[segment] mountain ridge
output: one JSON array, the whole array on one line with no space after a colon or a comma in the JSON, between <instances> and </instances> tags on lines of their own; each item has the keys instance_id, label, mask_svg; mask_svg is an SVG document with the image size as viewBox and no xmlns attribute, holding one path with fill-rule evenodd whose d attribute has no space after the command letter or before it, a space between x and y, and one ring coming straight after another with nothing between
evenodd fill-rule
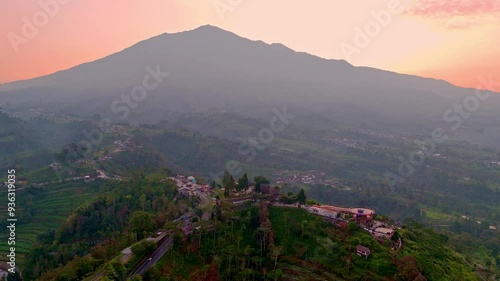
<instances>
[{"instance_id":1,"label":"mountain ridge","mask_svg":"<svg viewBox=\"0 0 500 281\"><path fill-rule=\"evenodd\" d=\"M261 41L254 41L213 26L203 26L192 30L172 34L164 33L142 41L111 55L42 77L10 83L0 87L0 104L7 104L6 111L24 110L56 103L60 109L82 115L99 114L106 117L117 118L110 105L130 93L136 86L141 85L149 72L148 68L171 74L156 87L148 92L148 98L140 102L140 107L135 108L128 121L139 123L156 123L169 118L173 114L180 115L193 112L201 112L214 108L225 107L234 112L266 119L273 108L288 107L299 112L316 113L349 126L364 127L415 134L427 134L443 122L443 113L457 103L463 103L466 97L474 94L476 90L455 86L445 81L365 67L354 66L343 60L326 59L303 52L297 52L279 43L268 44ZM483 102L477 115L492 126L490 131L494 131L500 123L500 118L494 109L500 107L500 96L492 96L487 103ZM467 125L476 128L481 122ZM475 132L464 132L468 137ZM493 142L492 136L488 136L488 142ZM466 122L475 122L473 117Z\"/></svg>"},{"instance_id":2,"label":"mountain ridge","mask_svg":"<svg viewBox=\"0 0 500 281\"><path fill-rule=\"evenodd\" d=\"M330 62L341 63L344 65L359 69L375 70L388 73L389 74L394 74L416 78L426 79L437 82L445 82L446 84L464 89L475 89L455 85L452 83L443 79L439 79L431 77L425 77L416 75L401 73L395 71L379 69L368 66L355 66L342 59L333 59L325 58L306 52L296 51L281 43L267 43L261 40L253 40L240 36L233 32L225 30L216 26L206 24L190 30L183 31L172 33L165 32L140 41L128 47L116 52L95 60L81 63L68 68L59 70L48 74L36 77L14 81L0 84L0 91L11 86L17 84L23 83L59 74L83 66L101 61L128 50L150 41L167 38L167 36L183 35L193 33L208 32L228 35L254 43L263 44L272 47L278 47L284 50L298 54L305 55Z\"/></svg>"}]
</instances>

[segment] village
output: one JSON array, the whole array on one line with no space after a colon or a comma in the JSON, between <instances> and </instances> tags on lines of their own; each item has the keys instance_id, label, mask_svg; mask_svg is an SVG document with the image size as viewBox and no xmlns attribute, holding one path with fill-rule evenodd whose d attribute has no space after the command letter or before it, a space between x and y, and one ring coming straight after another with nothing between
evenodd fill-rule
<instances>
[{"instance_id":1,"label":"village","mask_svg":"<svg viewBox=\"0 0 500 281\"><path fill-rule=\"evenodd\" d=\"M232 195L224 199L224 202L237 206L250 205L257 202L266 201L276 207L295 208L301 208L312 214L322 217L324 221L341 228L345 228L349 222L355 222L360 228L367 232L379 242L383 242L392 239L395 233L395 227L388 222L376 219L376 211L366 208L351 208L327 205L322 205L316 204L312 205L297 203L285 203L279 201L280 191L279 186L273 186L270 184L261 184L259 188L260 192L255 191L255 186L251 185L245 190L236 191L232 189ZM192 197L193 196L199 197L201 201L200 205L209 201L214 206L220 203L218 197L213 191L210 185L199 184L193 176L177 175L168 179L174 181L178 189L178 196ZM190 222L192 215L186 214L177 220L183 222L182 229L186 235L191 234L196 227ZM357 254L367 258L371 253L370 249L362 245L357 245L356 250ZM206 212L202 216L203 221L210 220L211 214ZM403 243L399 237L394 247L400 249ZM257 193L261 193L261 197L256 196Z\"/></svg>"},{"instance_id":2,"label":"village","mask_svg":"<svg viewBox=\"0 0 500 281\"><path fill-rule=\"evenodd\" d=\"M331 187L347 191L351 191L351 187L347 186L340 180L327 178L325 172L320 171L312 170L305 172L294 172L286 170L278 171L273 174L276 179L276 184L281 185L305 184L312 185L322 185Z\"/></svg>"}]
</instances>

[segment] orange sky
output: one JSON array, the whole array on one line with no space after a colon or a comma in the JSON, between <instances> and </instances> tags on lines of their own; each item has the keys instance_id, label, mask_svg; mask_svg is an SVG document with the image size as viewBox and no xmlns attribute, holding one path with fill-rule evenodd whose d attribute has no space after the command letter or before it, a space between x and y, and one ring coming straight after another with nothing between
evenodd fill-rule
<instances>
[{"instance_id":1,"label":"orange sky","mask_svg":"<svg viewBox=\"0 0 500 281\"><path fill-rule=\"evenodd\" d=\"M175 32L192 29L205 24L215 25L251 39L282 43L295 50L308 52L326 58L345 59L355 65L369 66L393 71L443 79L462 86L478 87L478 76L493 76L500 80L500 0L373 0L369 2L320 0L308 1L272 0L146 0L142 1L124 0L23 0L23 1L0 1L0 67L0 83L35 77L66 69L83 62L92 61L121 50L137 42L164 32ZM26 27L34 23L35 31ZM45 2L49 8L42 7Z\"/></svg>"}]
</instances>

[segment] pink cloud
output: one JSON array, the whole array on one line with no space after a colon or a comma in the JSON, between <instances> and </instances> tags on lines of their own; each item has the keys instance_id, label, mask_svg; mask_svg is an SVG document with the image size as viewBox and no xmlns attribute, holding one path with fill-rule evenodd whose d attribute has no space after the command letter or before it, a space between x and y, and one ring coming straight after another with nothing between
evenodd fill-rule
<instances>
[{"instance_id":1,"label":"pink cloud","mask_svg":"<svg viewBox=\"0 0 500 281\"><path fill-rule=\"evenodd\" d=\"M500 13L500 0L423 0L415 0L406 13L412 15L434 18L452 17L459 16L487 16Z\"/></svg>"},{"instance_id":2,"label":"pink cloud","mask_svg":"<svg viewBox=\"0 0 500 281\"><path fill-rule=\"evenodd\" d=\"M500 13L500 0L413 0L411 5L406 10L406 15L423 17L438 21L447 29L464 29L483 24L493 20L498 20Z\"/></svg>"}]
</instances>

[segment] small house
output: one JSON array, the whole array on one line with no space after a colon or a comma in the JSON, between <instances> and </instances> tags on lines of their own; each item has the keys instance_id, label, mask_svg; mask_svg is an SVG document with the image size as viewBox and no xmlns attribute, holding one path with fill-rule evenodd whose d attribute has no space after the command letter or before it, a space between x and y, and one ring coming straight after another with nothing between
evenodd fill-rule
<instances>
[{"instance_id":1,"label":"small house","mask_svg":"<svg viewBox=\"0 0 500 281\"><path fill-rule=\"evenodd\" d=\"M358 256L364 256L366 259L371 253L370 249L366 247L361 245L357 245L356 248L356 252Z\"/></svg>"},{"instance_id":2,"label":"small house","mask_svg":"<svg viewBox=\"0 0 500 281\"><path fill-rule=\"evenodd\" d=\"M183 233L186 235L188 235L192 233L194 228L192 224L190 223L186 223L188 224L185 224L182 228Z\"/></svg>"},{"instance_id":3,"label":"small house","mask_svg":"<svg viewBox=\"0 0 500 281\"><path fill-rule=\"evenodd\" d=\"M184 196L188 196L190 194L191 190L189 187L182 187L178 189L179 193L180 194Z\"/></svg>"},{"instance_id":4,"label":"small house","mask_svg":"<svg viewBox=\"0 0 500 281\"><path fill-rule=\"evenodd\" d=\"M394 229L387 228L383 227L379 227L375 229L373 235L374 233L375 237L380 238L391 239L394 234Z\"/></svg>"},{"instance_id":5,"label":"small house","mask_svg":"<svg viewBox=\"0 0 500 281\"><path fill-rule=\"evenodd\" d=\"M190 182L196 184L197 183L196 179L192 176L190 176L186 179Z\"/></svg>"}]
</instances>

